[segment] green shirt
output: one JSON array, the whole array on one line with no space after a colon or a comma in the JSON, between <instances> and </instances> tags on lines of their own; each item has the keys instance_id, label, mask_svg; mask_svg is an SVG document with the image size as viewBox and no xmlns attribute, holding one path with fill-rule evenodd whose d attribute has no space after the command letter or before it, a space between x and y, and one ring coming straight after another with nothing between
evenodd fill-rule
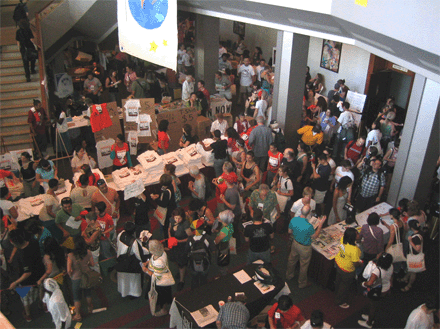
<instances>
[{"instance_id":1,"label":"green shirt","mask_svg":"<svg viewBox=\"0 0 440 329\"><path fill-rule=\"evenodd\" d=\"M136 99L145 98L148 96L147 93L149 89L149 87L148 83L145 79L141 78L138 78L133 82L131 87L134 92L134 98Z\"/></svg>"},{"instance_id":2,"label":"green shirt","mask_svg":"<svg viewBox=\"0 0 440 329\"><path fill-rule=\"evenodd\" d=\"M256 191L253 191L250 197L250 205L254 210L257 209L261 209L263 212L263 217L266 219L270 220L270 214L276 206L277 204L278 206L278 201L275 192L271 191L269 191L264 201L260 197L260 191L258 190L254 190Z\"/></svg>"},{"instance_id":3,"label":"green shirt","mask_svg":"<svg viewBox=\"0 0 440 329\"><path fill-rule=\"evenodd\" d=\"M80 226L76 229L68 225L66 225L66 223L72 215L73 218L75 218L81 214L79 213L85 209L81 206L77 204L73 204L72 207L72 211L70 215L67 213L62 209L56 214L55 221L56 224L60 224L71 236L73 236L81 234L81 231ZM76 223L81 223L81 221L80 221Z\"/></svg>"}]
</instances>

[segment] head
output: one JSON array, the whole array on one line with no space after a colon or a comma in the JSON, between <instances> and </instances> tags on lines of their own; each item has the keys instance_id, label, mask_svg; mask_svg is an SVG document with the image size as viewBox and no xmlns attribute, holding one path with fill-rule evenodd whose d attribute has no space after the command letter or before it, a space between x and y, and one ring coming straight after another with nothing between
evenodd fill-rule
<instances>
[{"instance_id":1,"label":"head","mask_svg":"<svg viewBox=\"0 0 440 329\"><path fill-rule=\"evenodd\" d=\"M262 210L258 209L257 208L254 212L253 219L252 217L253 222L262 222L263 220L263 214Z\"/></svg>"},{"instance_id":2,"label":"head","mask_svg":"<svg viewBox=\"0 0 440 329\"><path fill-rule=\"evenodd\" d=\"M407 198L401 198L403 199L399 200L398 205L400 208L402 212L406 212L408 211L408 207L409 201Z\"/></svg>"},{"instance_id":3,"label":"head","mask_svg":"<svg viewBox=\"0 0 440 329\"><path fill-rule=\"evenodd\" d=\"M22 163L26 163L30 162L32 157L31 156L28 152L22 152L21 155L21 159Z\"/></svg>"},{"instance_id":4,"label":"head","mask_svg":"<svg viewBox=\"0 0 440 329\"><path fill-rule=\"evenodd\" d=\"M126 72L130 74L133 73L135 67L134 63L131 62L127 64L126 68Z\"/></svg>"},{"instance_id":5,"label":"head","mask_svg":"<svg viewBox=\"0 0 440 329\"><path fill-rule=\"evenodd\" d=\"M412 219L407 222L409 228L414 232L419 232L421 228L419 223L418 220L414 219Z\"/></svg>"},{"instance_id":6,"label":"head","mask_svg":"<svg viewBox=\"0 0 440 329\"><path fill-rule=\"evenodd\" d=\"M298 152L305 152L306 148L306 145L301 141L299 141L298 144L297 148Z\"/></svg>"},{"instance_id":7,"label":"head","mask_svg":"<svg viewBox=\"0 0 440 329\"><path fill-rule=\"evenodd\" d=\"M225 161L222 168L224 173L229 174L234 171L234 168L231 162L227 161Z\"/></svg>"},{"instance_id":8,"label":"head","mask_svg":"<svg viewBox=\"0 0 440 329\"><path fill-rule=\"evenodd\" d=\"M229 54L225 53L221 55L221 57L224 62L226 62L228 60L229 56Z\"/></svg>"},{"instance_id":9,"label":"head","mask_svg":"<svg viewBox=\"0 0 440 329\"><path fill-rule=\"evenodd\" d=\"M394 221L398 221L400 218L401 213L400 212L397 208L391 208L389 211L389 213L391 217Z\"/></svg>"},{"instance_id":10,"label":"head","mask_svg":"<svg viewBox=\"0 0 440 329\"><path fill-rule=\"evenodd\" d=\"M159 123L158 130L162 132L166 132L168 130L169 122L168 120L161 120Z\"/></svg>"},{"instance_id":11,"label":"head","mask_svg":"<svg viewBox=\"0 0 440 329\"><path fill-rule=\"evenodd\" d=\"M250 162L254 162L254 160L255 156L253 151L248 151L246 155L246 161Z\"/></svg>"},{"instance_id":12,"label":"head","mask_svg":"<svg viewBox=\"0 0 440 329\"><path fill-rule=\"evenodd\" d=\"M92 175L91 167L87 164L85 164L81 166L81 169L84 174L88 177L91 175Z\"/></svg>"},{"instance_id":13,"label":"head","mask_svg":"<svg viewBox=\"0 0 440 329\"><path fill-rule=\"evenodd\" d=\"M125 142L125 138L123 134L119 134L117 135L115 140L117 144L123 144Z\"/></svg>"},{"instance_id":14,"label":"head","mask_svg":"<svg viewBox=\"0 0 440 329\"><path fill-rule=\"evenodd\" d=\"M129 221L124 224L124 231L129 235L134 236L136 230L136 226L134 222L130 221Z\"/></svg>"},{"instance_id":15,"label":"head","mask_svg":"<svg viewBox=\"0 0 440 329\"><path fill-rule=\"evenodd\" d=\"M83 174L81 176L80 174L79 181L80 183L82 188L84 188L88 187L89 181L87 175Z\"/></svg>"},{"instance_id":16,"label":"head","mask_svg":"<svg viewBox=\"0 0 440 329\"><path fill-rule=\"evenodd\" d=\"M30 233L23 229L17 229L9 232L9 239L12 244L19 249L21 249L25 247L27 243L28 242L32 239L31 233Z\"/></svg>"},{"instance_id":17,"label":"head","mask_svg":"<svg viewBox=\"0 0 440 329\"><path fill-rule=\"evenodd\" d=\"M70 214L72 211L72 199L70 197L66 197L61 200L61 206L64 211Z\"/></svg>"},{"instance_id":18,"label":"head","mask_svg":"<svg viewBox=\"0 0 440 329\"><path fill-rule=\"evenodd\" d=\"M101 201L97 203L96 202L95 208L96 206L96 211L97 215L103 215L105 212L107 207L105 202Z\"/></svg>"},{"instance_id":19,"label":"head","mask_svg":"<svg viewBox=\"0 0 440 329\"><path fill-rule=\"evenodd\" d=\"M275 143L271 143L269 147L269 150L274 154L278 153L277 144Z\"/></svg>"},{"instance_id":20,"label":"head","mask_svg":"<svg viewBox=\"0 0 440 329\"><path fill-rule=\"evenodd\" d=\"M318 162L323 165L325 165L327 162L327 155L326 155L323 153L321 153L318 157Z\"/></svg>"},{"instance_id":21,"label":"head","mask_svg":"<svg viewBox=\"0 0 440 329\"><path fill-rule=\"evenodd\" d=\"M322 131L321 125L317 124L313 127L312 132L313 132L317 134L321 133Z\"/></svg>"},{"instance_id":22,"label":"head","mask_svg":"<svg viewBox=\"0 0 440 329\"><path fill-rule=\"evenodd\" d=\"M224 119L224 115L222 113L218 113L216 116L217 119L219 123L222 123Z\"/></svg>"},{"instance_id":23,"label":"head","mask_svg":"<svg viewBox=\"0 0 440 329\"><path fill-rule=\"evenodd\" d=\"M187 124L186 123L183 127L183 131L186 135L191 136L192 130L192 129L191 125Z\"/></svg>"},{"instance_id":24,"label":"head","mask_svg":"<svg viewBox=\"0 0 440 329\"><path fill-rule=\"evenodd\" d=\"M351 227L347 227L344 233L343 240L343 244L349 244L354 246L356 245L356 241L357 235L358 233L356 229Z\"/></svg>"},{"instance_id":25,"label":"head","mask_svg":"<svg viewBox=\"0 0 440 329\"><path fill-rule=\"evenodd\" d=\"M314 310L311 314L310 320L310 324L313 329L320 329L323 327L324 323L324 315L322 311L320 310Z\"/></svg>"},{"instance_id":26,"label":"head","mask_svg":"<svg viewBox=\"0 0 440 329\"><path fill-rule=\"evenodd\" d=\"M190 83L194 82L194 77L193 79L192 75L188 75L186 76L186 80L189 84Z\"/></svg>"},{"instance_id":27,"label":"head","mask_svg":"<svg viewBox=\"0 0 440 329\"><path fill-rule=\"evenodd\" d=\"M266 62L265 59L260 59L260 65L261 67L265 67L266 66Z\"/></svg>"},{"instance_id":28,"label":"head","mask_svg":"<svg viewBox=\"0 0 440 329\"><path fill-rule=\"evenodd\" d=\"M228 127L226 130L226 133L227 137L237 140L240 139L240 136L236 130L232 127Z\"/></svg>"},{"instance_id":29,"label":"head","mask_svg":"<svg viewBox=\"0 0 440 329\"><path fill-rule=\"evenodd\" d=\"M250 62L250 61L249 57L245 57L247 58L244 58L243 63L245 66L249 66Z\"/></svg>"},{"instance_id":30,"label":"head","mask_svg":"<svg viewBox=\"0 0 440 329\"><path fill-rule=\"evenodd\" d=\"M164 175L161 175L159 182L161 186L166 187L171 187L172 185L172 179L171 175L167 174L162 174Z\"/></svg>"},{"instance_id":31,"label":"head","mask_svg":"<svg viewBox=\"0 0 440 329\"><path fill-rule=\"evenodd\" d=\"M386 120L391 121L393 121L395 118L396 114L394 112L390 111L391 112L388 112L386 116Z\"/></svg>"},{"instance_id":32,"label":"head","mask_svg":"<svg viewBox=\"0 0 440 329\"><path fill-rule=\"evenodd\" d=\"M312 188L307 186L303 190L302 197L303 195L303 201L306 200L310 201L312 199L314 192Z\"/></svg>"},{"instance_id":33,"label":"head","mask_svg":"<svg viewBox=\"0 0 440 329\"><path fill-rule=\"evenodd\" d=\"M280 166L280 167L278 171L279 175L283 177L287 177L289 173L289 167L285 165L284 165Z\"/></svg>"},{"instance_id":34,"label":"head","mask_svg":"<svg viewBox=\"0 0 440 329\"><path fill-rule=\"evenodd\" d=\"M39 164L42 169L49 172L52 168L52 167L49 161L45 159L42 159Z\"/></svg>"},{"instance_id":35,"label":"head","mask_svg":"<svg viewBox=\"0 0 440 329\"><path fill-rule=\"evenodd\" d=\"M319 107L324 113L327 109L327 102L324 97L321 96L319 97L318 98L316 106Z\"/></svg>"},{"instance_id":36,"label":"head","mask_svg":"<svg viewBox=\"0 0 440 329\"><path fill-rule=\"evenodd\" d=\"M41 105L41 101L37 99L35 99L33 100L33 104L35 108L36 109L40 109L42 104Z\"/></svg>"},{"instance_id":37,"label":"head","mask_svg":"<svg viewBox=\"0 0 440 329\"><path fill-rule=\"evenodd\" d=\"M176 167L174 164L166 164L164 167L164 172L167 174L171 175L175 175Z\"/></svg>"},{"instance_id":38,"label":"head","mask_svg":"<svg viewBox=\"0 0 440 329\"><path fill-rule=\"evenodd\" d=\"M259 194L261 199L265 199L265 198L269 192L270 189L268 185L266 184L261 184L258 190L259 190L260 194Z\"/></svg>"},{"instance_id":39,"label":"head","mask_svg":"<svg viewBox=\"0 0 440 329\"><path fill-rule=\"evenodd\" d=\"M264 117L262 116L257 116L256 120L257 124L262 125L264 124Z\"/></svg>"},{"instance_id":40,"label":"head","mask_svg":"<svg viewBox=\"0 0 440 329\"><path fill-rule=\"evenodd\" d=\"M94 75L92 71L88 71L87 73L87 77L90 81L91 80L94 78Z\"/></svg>"},{"instance_id":41,"label":"head","mask_svg":"<svg viewBox=\"0 0 440 329\"><path fill-rule=\"evenodd\" d=\"M285 158L289 159L293 159L294 155L294 152L292 148L287 148L285 149L283 154Z\"/></svg>"},{"instance_id":42,"label":"head","mask_svg":"<svg viewBox=\"0 0 440 329\"><path fill-rule=\"evenodd\" d=\"M172 216L176 224L178 224L182 223L185 219L185 210L184 212L183 208L178 207L172 212Z\"/></svg>"},{"instance_id":43,"label":"head","mask_svg":"<svg viewBox=\"0 0 440 329\"><path fill-rule=\"evenodd\" d=\"M348 188L352 185L353 182L351 178L347 176L343 176L339 181L338 185L338 189L343 190L344 190Z\"/></svg>"},{"instance_id":44,"label":"head","mask_svg":"<svg viewBox=\"0 0 440 329\"><path fill-rule=\"evenodd\" d=\"M388 254L389 253L384 252L378 259L376 263L377 266L385 270L388 270L393 263L393 259L392 255Z\"/></svg>"},{"instance_id":45,"label":"head","mask_svg":"<svg viewBox=\"0 0 440 329\"><path fill-rule=\"evenodd\" d=\"M287 295L283 295L279 297L278 302L278 307L282 312L286 312L287 311L293 306L293 302L291 298Z\"/></svg>"},{"instance_id":46,"label":"head","mask_svg":"<svg viewBox=\"0 0 440 329\"><path fill-rule=\"evenodd\" d=\"M357 139L356 144L359 146L365 145L366 136L365 138L365 136L361 136Z\"/></svg>"},{"instance_id":47,"label":"head","mask_svg":"<svg viewBox=\"0 0 440 329\"><path fill-rule=\"evenodd\" d=\"M200 171L198 167L194 165L193 165L189 167L189 172L191 176L191 177L196 178L200 173Z\"/></svg>"},{"instance_id":48,"label":"head","mask_svg":"<svg viewBox=\"0 0 440 329\"><path fill-rule=\"evenodd\" d=\"M376 159L371 163L373 171L377 172L377 171L381 169L382 165L382 160L378 158Z\"/></svg>"},{"instance_id":49,"label":"head","mask_svg":"<svg viewBox=\"0 0 440 329\"><path fill-rule=\"evenodd\" d=\"M194 91L193 93L191 93L190 97L190 101L194 102L195 101L197 100L197 95Z\"/></svg>"},{"instance_id":50,"label":"head","mask_svg":"<svg viewBox=\"0 0 440 329\"><path fill-rule=\"evenodd\" d=\"M219 130L215 130L214 132L214 136L216 139L220 139L221 137L221 131Z\"/></svg>"},{"instance_id":51,"label":"head","mask_svg":"<svg viewBox=\"0 0 440 329\"><path fill-rule=\"evenodd\" d=\"M380 220L380 219L379 215L375 212L374 212L368 215L367 222L369 226L375 226L379 224Z\"/></svg>"},{"instance_id":52,"label":"head","mask_svg":"<svg viewBox=\"0 0 440 329\"><path fill-rule=\"evenodd\" d=\"M77 145L75 149L76 156L80 159L83 159L84 153L85 155L85 151L82 146L83 145Z\"/></svg>"},{"instance_id":53,"label":"head","mask_svg":"<svg viewBox=\"0 0 440 329\"><path fill-rule=\"evenodd\" d=\"M301 210L301 217L305 218L310 214L311 210L311 209L310 205L307 204L303 206Z\"/></svg>"},{"instance_id":54,"label":"head","mask_svg":"<svg viewBox=\"0 0 440 329\"><path fill-rule=\"evenodd\" d=\"M342 171L346 172L350 171L351 167L351 164L349 160L342 160L340 164L342 168Z\"/></svg>"},{"instance_id":55,"label":"head","mask_svg":"<svg viewBox=\"0 0 440 329\"><path fill-rule=\"evenodd\" d=\"M230 210L225 210L219 213L219 220L225 224L227 225L232 223L234 219L234 215L232 211Z\"/></svg>"},{"instance_id":56,"label":"head","mask_svg":"<svg viewBox=\"0 0 440 329\"><path fill-rule=\"evenodd\" d=\"M57 190L59 185L59 181L57 179L53 178L54 179L50 179L48 183L50 189L54 191L56 191Z\"/></svg>"},{"instance_id":57,"label":"head","mask_svg":"<svg viewBox=\"0 0 440 329\"><path fill-rule=\"evenodd\" d=\"M199 80L197 84L198 88L199 89L203 90L205 87L205 82L203 80Z\"/></svg>"},{"instance_id":58,"label":"head","mask_svg":"<svg viewBox=\"0 0 440 329\"><path fill-rule=\"evenodd\" d=\"M341 87L345 86L345 79L339 79L337 82L340 88Z\"/></svg>"},{"instance_id":59,"label":"head","mask_svg":"<svg viewBox=\"0 0 440 329\"><path fill-rule=\"evenodd\" d=\"M32 235L40 235L42 232L44 228L41 222L37 221L37 220L33 218L28 220L25 225L25 230L29 232Z\"/></svg>"},{"instance_id":60,"label":"head","mask_svg":"<svg viewBox=\"0 0 440 329\"><path fill-rule=\"evenodd\" d=\"M108 187L104 179L99 179L97 182L97 186L100 191L105 194L108 192Z\"/></svg>"},{"instance_id":61,"label":"head","mask_svg":"<svg viewBox=\"0 0 440 329\"><path fill-rule=\"evenodd\" d=\"M162 255L164 252L164 247L162 243L159 242L161 241L155 240L150 240L149 243L149 250L152 255L158 257L162 256Z\"/></svg>"}]
</instances>

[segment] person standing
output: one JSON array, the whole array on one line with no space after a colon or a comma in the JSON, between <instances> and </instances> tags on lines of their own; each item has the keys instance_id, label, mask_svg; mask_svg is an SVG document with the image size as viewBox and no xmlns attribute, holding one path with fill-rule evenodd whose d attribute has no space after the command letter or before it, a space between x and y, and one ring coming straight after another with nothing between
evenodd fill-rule
<instances>
[{"instance_id":1,"label":"person standing","mask_svg":"<svg viewBox=\"0 0 440 329\"><path fill-rule=\"evenodd\" d=\"M23 185L24 195L26 197L36 196L36 195L40 194L40 185L36 178L36 173L35 171L38 165L38 162L31 161L31 155L27 152L23 152L19 161L20 169L20 173L23 181Z\"/></svg>"},{"instance_id":2,"label":"person standing","mask_svg":"<svg viewBox=\"0 0 440 329\"><path fill-rule=\"evenodd\" d=\"M199 142L205 151L213 150L214 158L214 168L216 177L218 177L222 174L223 170L222 171L223 165L227 159L227 140L221 139L221 134L220 130L214 130L214 142L209 145L210 146L205 146L203 142Z\"/></svg>"},{"instance_id":3,"label":"person standing","mask_svg":"<svg viewBox=\"0 0 440 329\"><path fill-rule=\"evenodd\" d=\"M34 36L30 28L29 20L25 19L21 19L18 24L19 28L16 33L16 40L21 54L27 82L31 81L30 74L36 74L35 67L35 63L38 56L38 52L36 57L31 56L33 55L31 54L36 53Z\"/></svg>"},{"instance_id":4,"label":"person standing","mask_svg":"<svg viewBox=\"0 0 440 329\"><path fill-rule=\"evenodd\" d=\"M255 155L254 159L261 171L264 172L267 168L268 158L268 153L270 145L273 141L273 137L271 129L264 125L264 117L258 116L256 119L257 123L257 127L252 130L249 137L249 143L252 147Z\"/></svg>"},{"instance_id":5,"label":"person standing","mask_svg":"<svg viewBox=\"0 0 440 329\"><path fill-rule=\"evenodd\" d=\"M325 154L320 154L318 157L318 167L313 160L312 163L312 172L313 184L312 186L315 191L315 195L314 199L316 203L320 208L321 214L324 214L325 207L324 200L327 192L330 186L329 178L331 173L331 167L328 162Z\"/></svg>"},{"instance_id":6,"label":"person standing","mask_svg":"<svg viewBox=\"0 0 440 329\"><path fill-rule=\"evenodd\" d=\"M71 197L66 197L61 200L61 208L56 215L55 222L60 230L63 232L63 237L66 238L70 237L74 237L81 235L81 231L80 226L81 224L76 227L75 222L82 222L83 220L81 213L84 209L84 208L77 204L73 204Z\"/></svg>"},{"instance_id":7,"label":"person standing","mask_svg":"<svg viewBox=\"0 0 440 329\"><path fill-rule=\"evenodd\" d=\"M106 213L110 215L113 219L114 227L116 227L119 218L120 200L119 196L116 190L112 188L107 186L105 180L99 179L97 183L98 190L92 196L92 210L95 211L96 204L101 201L106 204L106 210L105 208Z\"/></svg>"},{"instance_id":8,"label":"person standing","mask_svg":"<svg viewBox=\"0 0 440 329\"><path fill-rule=\"evenodd\" d=\"M214 131L216 130L220 130L222 136L224 135L228 127L228 123L224 118L224 117L223 113L219 113L216 115L217 119L211 124L211 134L214 135Z\"/></svg>"},{"instance_id":9,"label":"person standing","mask_svg":"<svg viewBox=\"0 0 440 329\"><path fill-rule=\"evenodd\" d=\"M126 87L128 92L131 94L132 92L132 85L135 80L136 80L137 76L135 72L134 71L134 63L128 63L126 67L126 71L124 79L124 83Z\"/></svg>"},{"instance_id":10,"label":"person standing","mask_svg":"<svg viewBox=\"0 0 440 329\"><path fill-rule=\"evenodd\" d=\"M419 306L412 311L409 316L406 323L405 329L433 328L435 328L434 318L434 314L439 308L438 299L429 298L425 303Z\"/></svg>"},{"instance_id":11,"label":"person standing","mask_svg":"<svg viewBox=\"0 0 440 329\"><path fill-rule=\"evenodd\" d=\"M159 122L158 131L158 145L157 152L159 155L163 155L168 152L167 151L169 147L170 142L170 138L167 132L169 124L169 120L162 120Z\"/></svg>"},{"instance_id":12,"label":"person standing","mask_svg":"<svg viewBox=\"0 0 440 329\"><path fill-rule=\"evenodd\" d=\"M191 76L193 75L187 75L185 80L182 85L182 101L187 102L189 101L191 95L194 91L194 78Z\"/></svg>"},{"instance_id":13,"label":"person standing","mask_svg":"<svg viewBox=\"0 0 440 329\"><path fill-rule=\"evenodd\" d=\"M273 183L275 177L278 173L278 169L280 168L284 155L278 149L276 143L271 143L269 147L268 155L267 176L266 183L271 187L273 187L272 183Z\"/></svg>"},{"instance_id":14,"label":"person standing","mask_svg":"<svg viewBox=\"0 0 440 329\"><path fill-rule=\"evenodd\" d=\"M90 98L95 104L100 104L99 96L100 96L103 89L102 83L99 79L95 77L92 71L88 71L90 72L87 72L87 78L84 82L84 90L83 92L86 98Z\"/></svg>"},{"instance_id":15,"label":"person standing","mask_svg":"<svg viewBox=\"0 0 440 329\"><path fill-rule=\"evenodd\" d=\"M121 99L119 93L119 85L121 82L121 80L118 80L118 73L115 69L110 69L108 77L106 78L105 85L109 92L109 97L112 102L116 101L118 106L121 106Z\"/></svg>"},{"instance_id":16,"label":"person standing","mask_svg":"<svg viewBox=\"0 0 440 329\"><path fill-rule=\"evenodd\" d=\"M73 203L78 204L86 210L90 212L91 210L91 202L93 194L99 189L95 186L89 186L89 182L88 177L83 173L79 178L80 186L74 187L70 194Z\"/></svg>"},{"instance_id":17,"label":"person standing","mask_svg":"<svg viewBox=\"0 0 440 329\"><path fill-rule=\"evenodd\" d=\"M130 168L133 166L131 161L130 150L126 142L125 141L124 135L120 134L118 134L114 145L112 145L111 150L110 158L113 159L113 171L116 170L126 167Z\"/></svg>"},{"instance_id":18,"label":"person standing","mask_svg":"<svg viewBox=\"0 0 440 329\"><path fill-rule=\"evenodd\" d=\"M256 75L254 69L250 64L250 60L248 56L243 59L243 64L240 65L237 72L240 76L240 96L237 103L243 102L243 104L244 104L248 96L252 91L253 84L256 80Z\"/></svg>"},{"instance_id":19,"label":"person standing","mask_svg":"<svg viewBox=\"0 0 440 329\"><path fill-rule=\"evenodd\" d=\"M244 232L245 240L250 243L248 254L248 264L250 264L257 260L261 260L266 263L270 263L270 251L271 241L274 237L274 232L271 224L264 221L263 217L263 213L260 209L256 209L252 218L253 224L247 225Z\"/></svg>"},{"instance_id":20,"label":"person standing","mask_svg":"<svg viewBox=\"0 0 440 329\"><path fill-rule=\"evenodd\" d=\"M363 171L362 176L360 190L359 194L356 201L356 209L360 212L370 208L380 201L383 193L385 189L386 179L384 173L380 170L382 166L382 160L377 159L371 162L371 169L369 166Z\"/></svg>"},{"instance_id":21,"label":"person standing","mask_svg":"<svg viewBox=\"0 0 440 329\"><path fill-rule=\"evenodd\" d=\"M36 143L43 156L46 151L47 147L46 126L47 116L45 111L40 101L34 98L33 103L33 107L29 110L28 115L28 122L30 126L31 132L34 135Z\"/></svg>"},{"instance_id":22,"label":"person standing","mask_svg":"<svg viewBox=\"0 0 440 329\"><path fill-rule=\"evenodd\" d=\"M286 280L293 280L295 267L297 262L300 261L300 269L298 281L298 287L301 289L311 285L307 278L307 273L312 254L312 248L311 244L313 239L319 236L322 226L326 219L326 216L319 217L318 225L316 229L308 222L307 217L311 210L309 205L302 206L300 217L295 217L290 221L288 233L293 235L293 240L290 253L288 258L286 274Z\"/></svg>"},{"instance_id":23,"label":"person standing","mask_svg":"<svg viewBox=\"0 0 440 329\"><path fill-rule=\"evenodd\" d=\"M150 96L149 94L150 88L149 84L145 78L144 79L144 74L141 68L136 69L136 79L132 84L131 86L132 92L130 97L133 98L137 99L146 98Z\"/></svg>"}]
</instances>

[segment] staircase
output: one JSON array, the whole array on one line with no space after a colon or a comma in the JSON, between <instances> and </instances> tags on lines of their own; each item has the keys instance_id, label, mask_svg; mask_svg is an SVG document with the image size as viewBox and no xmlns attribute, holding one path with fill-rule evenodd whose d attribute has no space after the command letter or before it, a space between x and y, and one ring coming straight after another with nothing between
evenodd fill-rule
<instances>
[{"instance_id":1,"label":"staircase","mask_svg":"<svg viewBox=\"0 0 440 329\"><path fill-rule=\"evenodd\" d=\"M33 147L29 125L27 121L29 109L33 106L33 99L41 99L39 80L39 73L31 75L31 82L26 82L25 74L20 52L17 44L1 45L0 64L0 135L3 139L8 150L18 150ZM35 69L38 70L38 61Z\"/></svg>"}]
</instances>

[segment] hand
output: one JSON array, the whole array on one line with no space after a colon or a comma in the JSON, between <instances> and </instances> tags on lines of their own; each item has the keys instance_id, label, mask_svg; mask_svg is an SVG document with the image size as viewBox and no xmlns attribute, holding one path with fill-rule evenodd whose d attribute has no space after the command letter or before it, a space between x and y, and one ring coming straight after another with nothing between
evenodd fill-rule
<instances>
[{"instance_id":1,"label":"hand","mask_svg":"<svg viewBox=\"0 0 440 329\"><path fill-rule=\"evenodd\" d=\"M17 283L15 281L11 283L8 289L9 290L13 290L17 287Z\"/></svg>"},{"instance_id":2,"label":"hand","mask_svg":"<svg viewBox=\"0 0 440 329\"><path fill-rule=\"evenodd\" d=\"M75 221L80 221L82 217L81 216L80 214L79 216L75 217Z\"/></svg>"},{"instance_id":3,"label":"hand","mask_svg":"<svg viewBox=\"0 0 440 329\"><path fill-rule=\"evenodd\" d=\"M412 237L413 236L409 236L408 238L408 242L409 240L411 243Z\"/></svg>"},{"instance_id":4,"label":"hand","mask_svg":"<svg viewBox=\"0 0 440 329\"><path fill-rule=\"evenodd\" d=\"M319 220L319 224L322 225L325 221L327 218L328 217L324 215L322 216L321 216Z\"/></svg>"},{"instance_id":5,"label":"hand","mask_svg":"<svg viewBox=\"0 0 440 329\"><path fill-rule=\"evenodd\" d=\"M43 282L41 279L37 281L37 285L40 286Z\"/></svg>"},{"instance_id":6,"label":"hand","mask_svg":"<svg viewBox=\"0 0 440 329\"><path fill-rule=\"evenodd\" d=\"M160 195L155 194L150 194L151 199L155 200L160 197L158 196Z\"/></svg>"},{"instance_id":7,"label":"hand","mask_svg":"<svg viewBox=\"0 0 440 329\"><path fill-rule=\"evenodd\" d=\"M221 201L225 202L225 197L222 193L219 198L221 199L219 200L223 200Z\"/></svg>"},{"instance_id":8,"label":"hand","mask_svg":"<svg viewBox=\"0 0 440 329\"><path fill-rule=\"evenodd\" d=\"M188 183L188 187L191 189L193 189L194 185L194 183L195 182L191 181Z\"/></svg>"},{"instance_id":9,"label":"hand","mask_svg":"<svg viewBox=\"0 0 440 329\"><path fill-rule=\"evenodd\" d=\"M380 197L377 197L376 200L376 202L380 202Z\"/></svg>"},{"instance_id":10,"label":"hand","mask_svg":"<svg viewBox=\"0 0 440 329\"><path fill-rule=\"evenodd\" d=\"M63 237L66 238L68 238L70 235L70 233L66 231L63 232Z\"/></svg>"}]
</instances>

